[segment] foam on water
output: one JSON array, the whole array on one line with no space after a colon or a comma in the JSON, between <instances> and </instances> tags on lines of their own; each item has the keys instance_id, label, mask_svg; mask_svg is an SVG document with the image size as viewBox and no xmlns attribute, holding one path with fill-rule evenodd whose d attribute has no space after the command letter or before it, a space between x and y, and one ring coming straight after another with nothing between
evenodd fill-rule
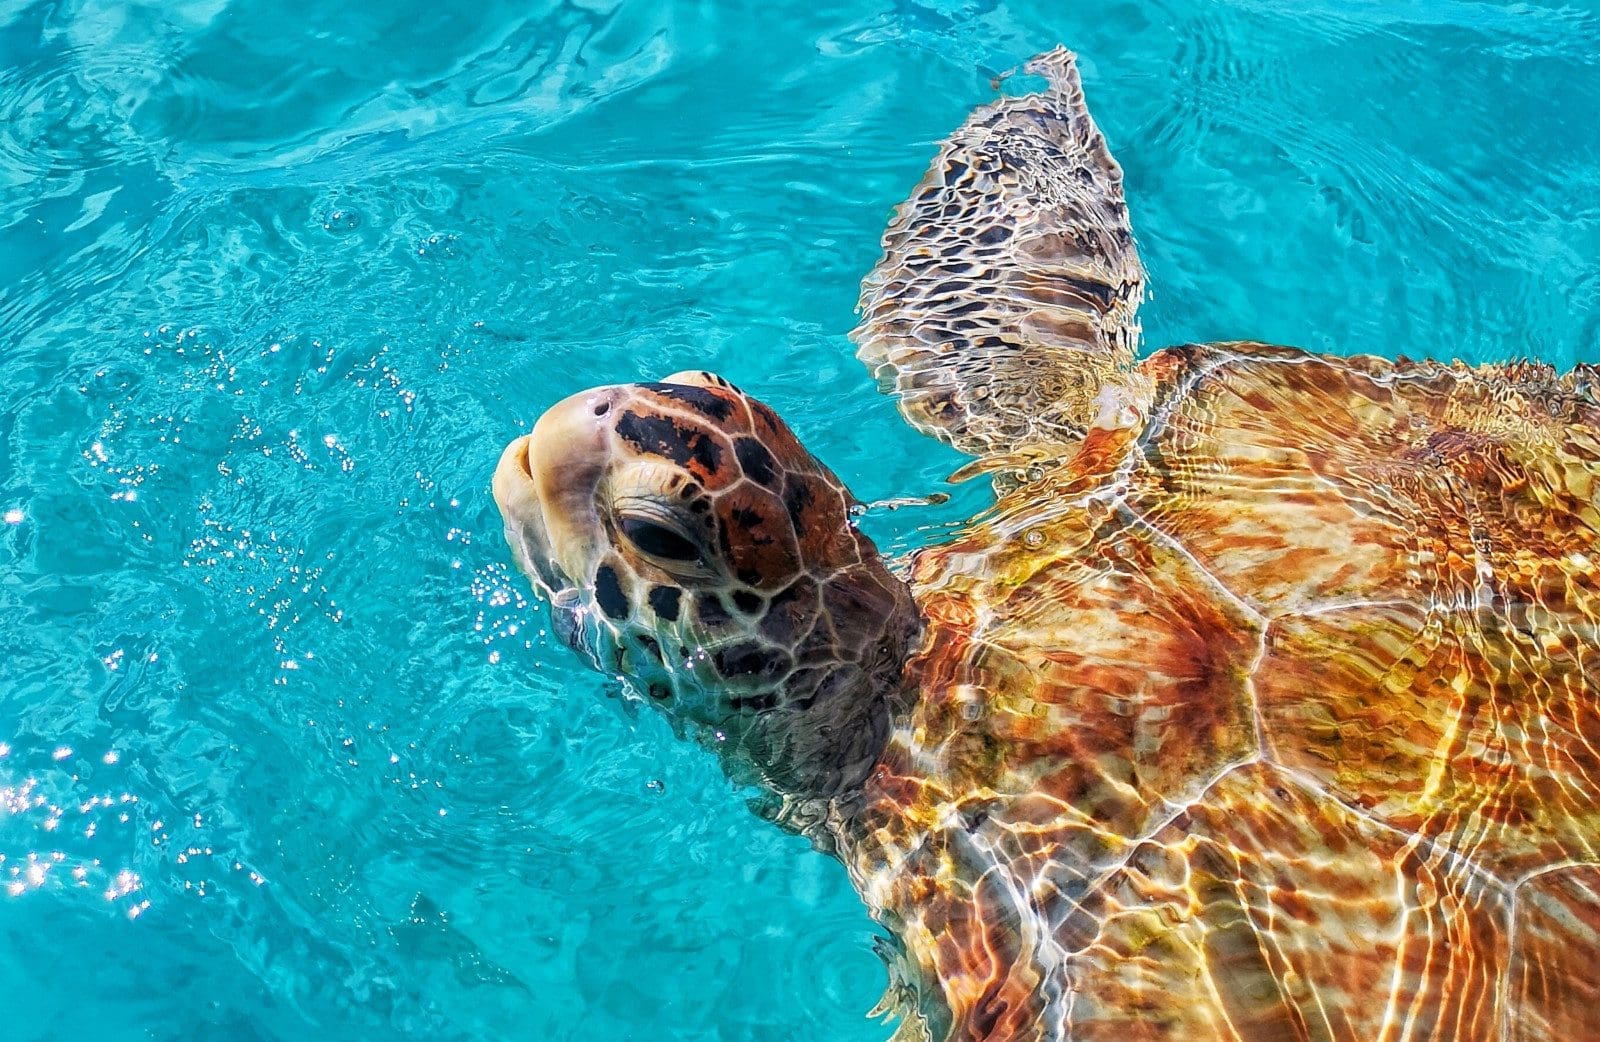
<instances>
[{"instance_id":1,"label":"foam on water","mask_svg":"<svg viewBox=\"0 0 1600 1042\"><path fill-rule=\"evenodd\" d=\"M0 985L11 1038L415 1038L884 1039L890 1029L862 1018L885 984L875 934L836 865L754 819L710 762L559 647L507 558L486 484L501 445L556 399L589 384L712 367L770 401L863 499L934 492L959 458L907 430L849 355L850 310L888 214L997 72L1060 41L1080 50L1091 103L1120 160L1154 293L1144 317L1149 343L1249 336L1329 350L1491 359L1595 360L1600 297L1600 15L1580 5L1465 3L848 4L492 4L27 1L0 6L0 533ZM877 514L867 524L891 550L918 545L983 502L975 482L944 506Z\"/></svg>"}]
</instances>

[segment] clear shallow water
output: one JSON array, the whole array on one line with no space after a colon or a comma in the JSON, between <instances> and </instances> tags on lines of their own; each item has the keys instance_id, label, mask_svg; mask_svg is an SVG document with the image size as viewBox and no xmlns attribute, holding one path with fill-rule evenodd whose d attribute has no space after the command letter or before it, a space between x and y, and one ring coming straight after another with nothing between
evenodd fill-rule
<instances>
[{"instance_id":1,"label":"clear shallow water","mask_svg":"<svg viewBox=\"0 0 1600 1042\"><path fill-rule=\"evenodd\" d=\"M209 2L0 4L0 655L0 985L10 1038L883 1039L890 1029L862 1018L884 984L870 925L835 866L751 817L711 763L555 645L506 560L486 482L500 446L554 399L589 384L709 366L764 396L865 499L935 490L959 459L907 431L851 359L843 334L887 214L998 71L1059 41L1082 51L1091 104L1121 161L1154 295L1144 314L1150 344L1243 335L1331 350L1489 359L1596 360L1600 309L1600 12L1578 6L1455 3L827 4L491 4L460 15L442 5ZM867 523L890 549L914 547L983 502L975 482L945 508L874 514Z\"/></svg>"}]
</instances>

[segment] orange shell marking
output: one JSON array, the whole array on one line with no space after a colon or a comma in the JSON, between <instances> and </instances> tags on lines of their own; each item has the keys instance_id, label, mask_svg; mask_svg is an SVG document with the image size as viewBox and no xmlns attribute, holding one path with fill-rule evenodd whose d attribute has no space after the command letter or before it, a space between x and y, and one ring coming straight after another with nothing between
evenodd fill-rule
<instances>
[{"instance_id":1,"label":"orange shell marking","mask_svg":"<svg viewBox=\"0 0 1600 1042\"><path fill-rule=\"evenodd\" d=\"M1234 344L1160 352L1141 367L1158 389L1146 429L1113 453L1102 436L1041 480L1015 488L953 543L919 554L912 580L930 627L917 669L923 701L894 737L862 811L847 827L845 858L869 903L906 943L903 972L933 1036L957 1039L1555 1041L1600 1037L1600 517L1600 411L1589 399L1590 369L1560 377L1538 365L1472 370Z\"/></svg>"}]
</instances>

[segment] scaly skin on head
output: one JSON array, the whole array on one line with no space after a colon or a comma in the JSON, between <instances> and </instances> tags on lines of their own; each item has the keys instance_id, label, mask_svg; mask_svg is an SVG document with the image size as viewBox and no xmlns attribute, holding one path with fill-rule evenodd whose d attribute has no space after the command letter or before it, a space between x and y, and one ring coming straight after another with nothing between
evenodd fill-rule
<instances>
[{"instance_id":1,"label":"scaly skin on head","mask_svg":"<svg viewBox=\"0 0 1600 1042\"><path fill-rule=\"evenodd\" d=\"M528 435L507 446L494 477L494 491L515 558L551 601L557 631L600 670L626 676L681 729L715 747L733 776L762 783L784 796L833 796L860 785L884 748L895 706L907 695L902 670L921 628L909 591L884 565L871 541L849 522L850 495L836 477L812 457L770 409L711 373L678 373L661 382L604 387L581 393L551 407Z\"/></svg>"}]
</instances>

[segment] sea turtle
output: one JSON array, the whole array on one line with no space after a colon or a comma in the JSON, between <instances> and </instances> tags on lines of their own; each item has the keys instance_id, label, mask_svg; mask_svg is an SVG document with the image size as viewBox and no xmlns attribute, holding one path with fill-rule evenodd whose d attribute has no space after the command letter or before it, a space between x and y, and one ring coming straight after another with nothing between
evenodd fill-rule
<instances>
[{"instance_id":1,"label":"sea turtle","mask_svg":"<svg viewBox=\"0 0 1600 1042\"><path fill-rule=\"evenodd\" d=\"M1561 374L1535 363L1483 367L1322 355L1255 343L1186 345L1135 358L1144 277L1123 202L1120 170L1086 111L1073 56L1060 48L1028 64L1049 86L980 107L948 141L886 232L883 260L864 282L858 350L915 426L969 454L997 479L997 502L948 541L891 566L852 522L852 496L768 407L710 373L591 390L556 405L503 453L493 484L515 557L550 600L560 633L719 754L734 776L767 788L776 817L837 856L892 940L890 999L905 1039L1264 1040L1568 1040L1600 1037L1600 415L1592 366Z\"/></svg>"}]
</instances>

